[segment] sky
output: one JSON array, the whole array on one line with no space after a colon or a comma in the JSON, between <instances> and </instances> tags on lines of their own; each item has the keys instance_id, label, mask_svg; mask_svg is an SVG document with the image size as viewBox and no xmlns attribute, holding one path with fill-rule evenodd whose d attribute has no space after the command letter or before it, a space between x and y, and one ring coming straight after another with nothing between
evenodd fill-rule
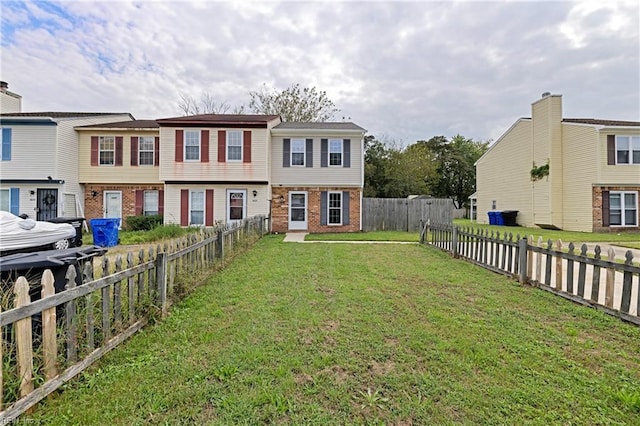
<instances>
[{"instance_id":1,"label":"sky","mask_svg":"<svg viewBox=\"0 0 640 426\"><path fill-rule=\"evenodd\" d=\"M181 94L199 99L205 92L233 107L249 104L249 92L265 88L282 90L295 84L324 90L339 110L333 121L353 121L378 138L402 146L441 135L451 138L457 134L480 141L497 140L518 118L531 116L531 105L545 92L563 95L564 118L593 118L640 121L640 1L414 1L283 2L245 1L92 1L30 2L3 0L0 4L0 79L9 83L9 90L22 96L23 111L78 111L131 112L138 120L183 116L179 105Z\"/></svg>"}]
</instances>

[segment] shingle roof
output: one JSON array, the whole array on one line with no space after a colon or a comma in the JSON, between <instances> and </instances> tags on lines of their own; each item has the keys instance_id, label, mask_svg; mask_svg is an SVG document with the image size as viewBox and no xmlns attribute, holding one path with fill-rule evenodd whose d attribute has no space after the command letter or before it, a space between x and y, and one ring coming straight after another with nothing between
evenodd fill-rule
<instances>
[{"instance_id":1,"label":"shingle roof","mask_svg":"<svg viewBox=\"0 0 640 426\"><path fill-rule=\"evenodd\" d=\"M258 115L236 114L202 114L196 115L159 119L157 121L159 125L184 124L189 124L226 125L261 125L266 126L268 122L279 119L279 115Z\"/></svg>"},{"instance_id":2,"label":"shingle roof","mask_svg":"<svg viewBox=\"0 0 640 426\"><path fill-rule=\"evenodd\" d=\"M80 126L75 127L76 129L105 128L158 128L159 126L156 120L133 120L129 121L124 121L108 123L96 124L92 125Z\"/></svg>"},{"instance_id":3,"label":"shingle roof","mask_svg":"<svg viewBox=\"0 0 640 426\"><path fill-rule=\"evenodd\" d=\"M283 122L274 127L274 129L298 129L302 130L306 129L313 130L350 130L365 131L365 129L351 122Z\"/></svg>"},{"instance_id":4,"label":"shingle roof","mask_svg":"<svg viewBox=\"0 0 640 426\"><path fill-rule=\"evenodd\" d=\"M127 114L133 118L132 114L125 112L118 113L96 112L21 112L19 113L6 113L0 114L0 116L7 117L39 117L62 118L72 118L89 117Z\"/></svg>"},{"instance_id":5,"label":"shingle roof","mask_svg":"<svg viewBox=\"0 0 640 426\"><path fill-rule=\"evenodd\" d=\"M611 120L607 120L587 118L566 118L561 121L569 123L587 124L591 125L612 126L640 126L640 121L629 121Z\"/></svg>"}]
</instances>

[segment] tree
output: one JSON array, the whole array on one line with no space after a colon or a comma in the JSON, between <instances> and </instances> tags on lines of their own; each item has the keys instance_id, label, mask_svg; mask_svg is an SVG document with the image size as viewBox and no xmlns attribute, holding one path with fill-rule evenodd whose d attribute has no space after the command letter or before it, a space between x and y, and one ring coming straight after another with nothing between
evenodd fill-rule
<instances>
[{"instance_id":1,"label":"tree","mask_svg":"<svg viewBox=\"0 0 640 426\"><path fill-rule=\"evenodd\" d=\"M488 150L488 142L479 142L472 139L467 139L460 135L456 135L449 143L444 136L435 137L423 143L433 152L437 172L428 182L432 195L438 197L446 197L452 199L456 208L462 208L468 204L468 198L476 189L476 179L475 162Z\"/></svg>"},{"instance_id":2,"label":"tree","mask_svg":"<svg viewBox=\"0 0 640 426\"><path fill-rule=\"evenodd\" d=\"M266 85L259 91L249 91L250 99L249 108L252 112L259 114L276 115L280 115L283 121L310 122L323 122L333 118L334 114L339 111L328 97L325 91L318 91L315 87L309 88L301 88L299 83L281 91L267 89Z\"/></svg>"},{"instance_id":3,"label":"tree","mask_svg":"<svg viewBox=\"0 0 640 426\"><path fill-rule=\"evenodd\" d=\"M183 94L180 95L180 99L178 106L185 115L212 114L225 114L231 110L231 106L226 102L217 102L214 96L207 92L204 92L201 96L199 102L193 97L189 95ZM232 113L237 114L242 114L244 110L244 106L242 106L233 108Z\"/></svg>"}]
</instances>

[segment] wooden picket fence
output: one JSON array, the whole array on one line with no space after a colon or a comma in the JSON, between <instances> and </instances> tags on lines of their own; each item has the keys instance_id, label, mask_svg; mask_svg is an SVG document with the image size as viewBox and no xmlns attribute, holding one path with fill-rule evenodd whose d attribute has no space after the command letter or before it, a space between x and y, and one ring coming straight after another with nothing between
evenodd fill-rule
<instances>
[{"instance_id":1,"label":"wooden picket fence","mask_svg":"<svg viewBox=\"0 0 640 426\"><path fill-rule=\"evenodd\" d=\"M453 201L449 199L425 198L363 198L362 209L362 225L363 231L378 231L389 230L411 232L416 232L420 231L421 222L444 223L452 223L454 208Z\"/></svg>"},{"instance_id":2,"label":"wooden picket fence","mask_svg":"<svg viewBox=\"0 0 640 426\"><path fill-rule=\"evenodd\" d=\"M451 253L454 257L466 259L487 269L514 277L522 283L530 284L581 304L590 306L640 326L640 266L634 263L633 255L631 250L626 251L623 259L617 259L615 251L611 248L607 251L605 260L600 246L596 245L590 254L587 244L582 244L577 254L575 245L571 243L565 247L561 241L543 241L541 236L535 241L533 236L526 236L505 231L503 233L456 226L435 224L424 224L420 237L421 243L434 246Z\"/></svg>"},{"instance_id":3,"label":"wooden picket fence","mask_svg":"<svg viewBox=\"0 0 640 426\"><path fill-rule=\"evenodd\" d=\"M0 313L0 410L0 424L8 424L89 366L109 351L138 331L152 318L166 317L170 303L181 298L220 266L234 253L248 247L266 233L265 217L257 216L229 226L208 229L165 243L163 247L151 248L113 258L107 255L87 262L80 266L81 284L77 285L77 271L75 266L67 267L65 291L54 292L54 276L50 270L43 271L41 282L31 283L24 277L18 277L5 293L2 299L6 310ZM41 299L32 301L30 294L34 293L30 287L41 288Z\"/></svg>"}]
</instances>

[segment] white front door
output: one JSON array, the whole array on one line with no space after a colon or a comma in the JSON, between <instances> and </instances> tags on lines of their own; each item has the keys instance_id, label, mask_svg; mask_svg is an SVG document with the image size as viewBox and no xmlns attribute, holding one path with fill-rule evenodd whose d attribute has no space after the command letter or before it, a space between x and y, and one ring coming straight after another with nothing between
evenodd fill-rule
<instances>
[{"instance_id":1,"label":"white front door","mask_svg":"<svg viewBox=\"0 0 640 426\"><path fill-rule=\"evenodd\" d=\"M288 223L289 230L307 230L308 226L307 211L307 192L290 192L289 195L289 225Z\"/></svg>"},{"instance_id":2,"label":"white front door","mask_svg":"<svg viewBox=\"0 0 640 426\"><path fill-rule=\"evenodd\" d=\"M122 218L122 191L104 191L104 218Z\"/></svg>"},{"instance_id":3,"label":"white front door","mask_svg":"<svg viewBox=\"0 0 640 426\"><path fill-rule=\"evenodd\" d=\"M226 207L227 205L227 222L232 223L230 222L240 221L246 218L246 204L247 192L246 190L228 189L227 192Z\"/></svg>"}]
</instances>

